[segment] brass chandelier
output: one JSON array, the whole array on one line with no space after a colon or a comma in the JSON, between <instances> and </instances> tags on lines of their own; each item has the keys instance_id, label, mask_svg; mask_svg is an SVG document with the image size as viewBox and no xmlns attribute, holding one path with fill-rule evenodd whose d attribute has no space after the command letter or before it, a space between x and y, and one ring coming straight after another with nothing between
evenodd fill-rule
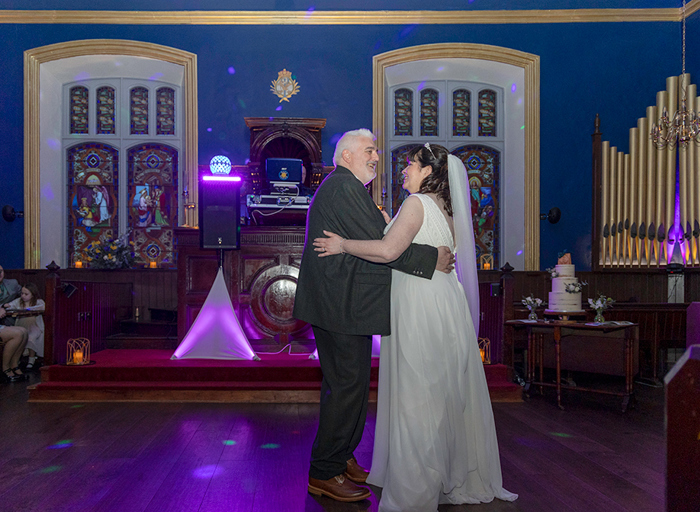
<instances>
[{"instance_id":1,"label":"brass chandelier","mask_svg":"<svg viewBox=\"0 0 700 512\"><path fill-rule=\"evenodd\" d=\"M682 72L680 85L681 93L680 107L675 112L672 119L669 118L667 109L665 105L661 116L657 122L652 125L651 132L651 139L657 148L661 148L678 146L685 147L692 139L700 143L700 119L693 108L688 109L685 83L686 43L686 2L683 0L682 9Z\"/></svg>"}]
</instances>

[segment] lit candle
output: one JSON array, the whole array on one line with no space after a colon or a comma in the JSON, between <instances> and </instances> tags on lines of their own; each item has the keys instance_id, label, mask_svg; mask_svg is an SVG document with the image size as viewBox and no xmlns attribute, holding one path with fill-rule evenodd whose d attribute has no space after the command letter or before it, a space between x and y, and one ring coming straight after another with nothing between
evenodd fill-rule
<instances>
[{"instance_id":1,"label":"lit candle","mask_svg":"<svg viewBox=\"0 0 700 512\"><path fill-rule=\"evenodd\" d=\"M150 261L149 266L149 268L157 268L157 262L155 261Z\"/></svg>"},{"instance_id":2,"label":"lit candle","mask_svg":"<svg viewBox=\"0 0 700 512\"><path fill-rule=\"evenodd\" d=\"M75 268L82 268L83 266L83 262L79 260L75 262Z\"/></svg>"},{"instance_id":3,"label":"lit candle","mask_svg":"<svg viewBox=\"0 0 700 512\"><path fill-rule=\"evenodd\" d=\"M485 349L479 349L480 351L481 359L483 364L485 361Z\"/></svg>"},{"instance_id":4,"label":"lit candle","mask_svg":"<svg viewBox=\"0 0 700 512\"><path fill-rule=\"evenodd\" d=\"M83 362L83 354L82 350L78 350L74 352L73 360L74 364L82 364Z\"/></svg>"},{"instance_id":5,"label":"lit candle","mask_svg":"<svg viewBox=\"0 0 700 512\"><path fill-rule=\"evenodd\" d=\"M484 262L483 266L483 270L490 270L491 268L491 264L488 262Z\"/></svg>"}]
</instances>

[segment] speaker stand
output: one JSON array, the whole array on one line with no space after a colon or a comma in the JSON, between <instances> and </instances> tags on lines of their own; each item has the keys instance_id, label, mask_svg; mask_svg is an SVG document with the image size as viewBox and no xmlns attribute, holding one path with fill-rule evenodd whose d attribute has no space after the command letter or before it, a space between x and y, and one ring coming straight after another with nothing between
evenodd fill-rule
<instances>
[{"instance_id":1,"label":"speaker stand","mask_svg":"<svg viewBox=\"0 0 700 512\"><path fill-rule=\"evenodd\" d=\"M218 258L218 266L219 268L223 268L224 260L224 249L219 249L217 250Z\"/></svg>"}]
</instances>

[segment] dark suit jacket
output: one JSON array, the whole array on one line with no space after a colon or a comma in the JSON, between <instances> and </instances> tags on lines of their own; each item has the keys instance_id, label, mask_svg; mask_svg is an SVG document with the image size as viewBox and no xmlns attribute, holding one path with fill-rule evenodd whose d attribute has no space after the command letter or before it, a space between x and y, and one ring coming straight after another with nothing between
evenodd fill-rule
<instances>
[{"instance_id":1,"label":"dark suit jacket","mask_svg":"<svg viewBox=\"0 0 700 512\"><path fill-rule=\"evenodd\" d=\"M437 260L437 249L430 246L413 244L395 261L387 265L373 263L345 254L320 258L314 250L313 239L323 236L324 229L349 239L382 239L386 222L364 186L348 169L338 166L320 185L309 208L306 229L306 240L298 280L293 317L330 331L353 335L390 334L390 302L391 268L430 279L433 274Z\"/></svg>"},{"instance_id":2,"label":"dark suit jacket","mask_svg":"<svg viewBox=\"0 0 700 512\"><path fill-rule=\"evenodd\" d=\"M20 286L17 280L11 279L3 279L2 284L0 287L0 307L9 302L19 297L21 292L22 286Z\"/></svg>"}]
</instances>

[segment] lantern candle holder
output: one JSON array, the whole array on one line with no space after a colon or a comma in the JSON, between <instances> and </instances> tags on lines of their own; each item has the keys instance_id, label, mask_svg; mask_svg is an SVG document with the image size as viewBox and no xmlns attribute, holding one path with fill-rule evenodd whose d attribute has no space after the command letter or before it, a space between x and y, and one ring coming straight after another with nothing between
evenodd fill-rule
<instances>
[{"instance_id":1,"label":"lantern candle holder","mask_svg":"<svg viewBox=\"0 0 700 512\"><path fill-rule=\"evenodd\" d=\"M90 355L90 340L86 338L77 338L75 339L69 339L67 343L67 354L66 365L86 365L91 364Z\"/></svg>"},{"instance_id":2,"label":"lantern candle holder","mask_svg":"<svg viewBox=\"0 0 700 512\"><path fill-rule=\"evenodd\" d=\"M491 364L490 349L490 340L487 338L478 338L478 344L482 362L484 364Z\"/></svg>"},{"instance_id":3,"label":"lantern candle holder","mask_svg":"<svg viewBox=\"0 0 700 512\"><path fill-rule=\"evenodd\" d=\"M482 256L481 254L479 261L481 270L492 270L493 268L493 255L491 254L483 254Z\"/></svg>"}]
</instances>

